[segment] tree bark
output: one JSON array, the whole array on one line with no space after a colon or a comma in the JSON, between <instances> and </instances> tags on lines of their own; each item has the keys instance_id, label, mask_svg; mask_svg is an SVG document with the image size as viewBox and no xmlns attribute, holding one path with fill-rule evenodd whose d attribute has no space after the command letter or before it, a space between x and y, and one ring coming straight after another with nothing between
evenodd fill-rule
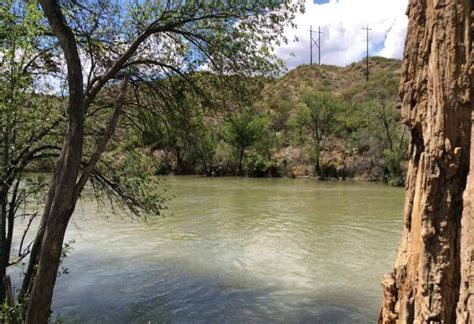
<instances>
[{"instance_id":1,"label":"tree bark","mask_svg":"<svg viewBox=\"0 0 474 324\"><path fill-rule=\"evenodd\" d=\"M474 322L474 208L474 145L471 144L470 161L471 161L469 174L466 189L464 193L464 203L463 216L461 222L461 248L460 252L461 272L461 278L460 291L457 312L457 323L470 323ZM473 116L473 122L471 130L471 143L474 143L474 114Z\"/></svg>"},{"instance_id":2,"label":"tree bark","mask_svg":"<svg viewBox=\"0 0 474 324\"><path fill-rule=\"evenodd\" d=\"M409 22L400 92L402 100L402 116L411 133L409 166L407 178L404 217L404 228L401 245L393 272L385 276L383 282L383 301L379 319L379 323L457 323L470 323L455 313L459 298L461 282L461 269L467 265L461 261L460 246L466 231L461 231L461 221L471 217L469 213L463 213L463 197L469 166L473 86L472 81L472 42L471 20L472 0L411 0L408 9Z\"/></svg>"},{"instance_id":3,"label":"tree bark","mask_svg":"<svg viewBox=\"0 0 474 324\"><path fill-rule=\"evenodd\" d=\"M114 111L106 128L91 157L79 178L83 154L84 130L85 115L88 107L102 87L112 78L139 46L150 34L148 30L137 37L130 47L112 66L89 90L85 96L81 62L74 34L68 25L62 12L60 6L56 0L39 0L40 5L63 51L67 68L68 94L68 128L62 148L49 189L40 227L37 234L30 258L30 262L21 293L22 298L29 294L29 299L26 317L26 323L47 323L51 309L52 297L58 269L65 232L81 192L91 173L101 156L116 127L121 110L124 104L128 77L125 77L120 93L115 103Z\"/></svg>"},{"instance_id":4,"label":"tree bark","mask_svg":"<svg viewBox=\"0 0 474 324\"><path fill-rule=\"evenodd\" d=\"M57 2L53 0L41 0L40 4L54 33L57 37L65 57L68 73L69 99L67 112L68 116L68 129L61 153L51 185L51 194L47 203L48 209L43 216L46 224L40 253L38 266L30 297L30 302L27 310L26 323L47 323L50 312L52 296L57 274L64 235L70 218L75 207L74 191L81 164L84 135L84 103L82 67L73 32L68 26Z\"/></svg>"}]
</instances>

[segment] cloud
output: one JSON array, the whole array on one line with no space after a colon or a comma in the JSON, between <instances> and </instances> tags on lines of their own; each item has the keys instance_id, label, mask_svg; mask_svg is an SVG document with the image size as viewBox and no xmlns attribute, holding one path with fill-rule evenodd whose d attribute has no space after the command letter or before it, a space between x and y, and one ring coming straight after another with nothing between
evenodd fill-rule
<instances>
[{"instance_id":1,"label":"cloud","mask_svg":"<svg viewBox=\"0 0 474 324\"><path fill-rule=\"evenodd\" d=\"M293 68L299 65L309 63L309 31L311 24L316 31L320 26L323 33L321 36L322 63L343 66L362 59L366 54L366 31L362 29L368 25L371 29L369 46L371 57L376 55L393 58L402 58L406 32L408 21L405 15L408 0L306 0L306 12L297 16L295 22L298 28L286 30L286 35L290 42L286 45L279 47L276 51L277 55L286 62L288 68ZM313 62L317 62L317 48L313 49ZM296 37L299 41L294 41Z\"/></svg>"}]
</instances>

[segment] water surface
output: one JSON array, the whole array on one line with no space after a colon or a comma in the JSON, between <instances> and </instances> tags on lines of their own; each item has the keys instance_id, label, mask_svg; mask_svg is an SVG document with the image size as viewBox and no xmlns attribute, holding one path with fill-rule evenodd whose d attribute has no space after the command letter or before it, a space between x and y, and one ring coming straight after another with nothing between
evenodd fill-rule
<instances>
[{"instance_id":1,"label":"water surface","mask_svg":"<svg viewBox=\"0 0 474 324\"><path fill-rule=\"evenodd\" d=\"M55 314L59 314L65 322L98 323L226 323L252 323L265 322L288 323L375 323L381 296L380 279L393 265L402 227L403 190L378 184L327 182L318 182L313 180L170 177L165 182L175 197L169 202L166 217L140 222L116 215L110 210L102 210L98 215L96 205L87 201L80 203L68 231L67 240L75 239L74 249L63 265L71 272L58 278L53 305Z\"/></svg>"}]
</instances>

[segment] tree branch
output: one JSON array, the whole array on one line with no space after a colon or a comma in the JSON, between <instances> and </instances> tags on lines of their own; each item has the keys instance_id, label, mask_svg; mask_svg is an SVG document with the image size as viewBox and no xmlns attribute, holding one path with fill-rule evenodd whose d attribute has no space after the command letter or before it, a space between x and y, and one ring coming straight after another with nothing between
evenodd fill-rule
<instances>
[{"instance_id":1,"label":"tree branch","mask_svg":"<svg viewBox=\"0 0 474 324\"><path fill-rule=\"evenodd\" d=\"M91 172L95 167L106 147L115 130L121 112L124 104L127 90L128 76L123 80L120 92L115 102L114 110L107 126L102 137L97 144L95 150L92 155L89 161L85 167L79 180L75 187L74 194L74 199L77 200L90 175Z\"/></svg>"}]
</instances>

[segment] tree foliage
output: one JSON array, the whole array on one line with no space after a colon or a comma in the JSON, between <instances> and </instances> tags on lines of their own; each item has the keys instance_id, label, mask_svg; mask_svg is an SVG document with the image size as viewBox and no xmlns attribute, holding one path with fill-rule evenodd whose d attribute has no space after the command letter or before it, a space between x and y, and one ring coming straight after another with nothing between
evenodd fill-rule
<instances>
[{"instance_id":1,"label":"tree foliage","mask_svg":"<svg viewBox=\"0 0 474 324\"><path fill-rule=\"evenodd\" d=\"M299 121L303 123L309 130L314 142L314 148L315 170L317 175L321 175L321 164L320 166L321 151L324 150L329 136L334 135L338 126L338 117L344 108L342 102L336 97L328 93L320 92L306 93L303 98L303 100L306 105L300 113L300 117Z\"/></svg>"},{"instance_id":2,"label":"tree foliage","mask_svg":"<svg viewBox=\"0 0 474 324\"><path fill-rule=\"evenodd\" d=\"M225 126L224 133L225 140L236 149L236 154L238 166L237 171L240 175L242 172L242 164L244 160L246 150L257 143L257 141L262 140L265 134L268 130L269 121L267 117L255 113L251 110L247 108L240 112L232 114L228 119Z\"/></svg>"}]
</instances>

